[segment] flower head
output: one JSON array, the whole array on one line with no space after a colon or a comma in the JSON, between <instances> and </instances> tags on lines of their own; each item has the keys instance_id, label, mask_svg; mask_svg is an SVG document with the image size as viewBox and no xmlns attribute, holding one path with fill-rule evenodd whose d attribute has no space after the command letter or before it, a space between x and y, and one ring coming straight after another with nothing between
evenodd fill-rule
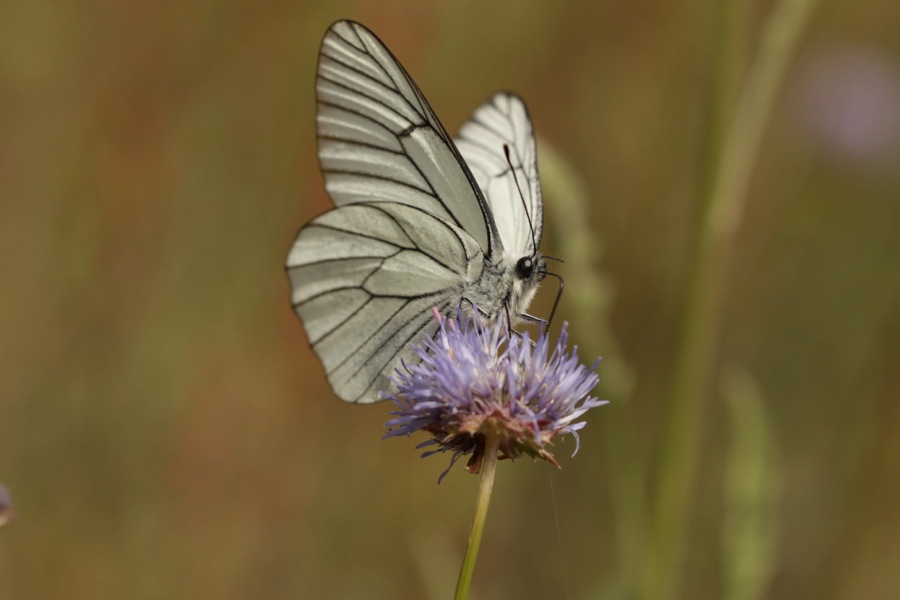
<instances>
[{"instance_id":1,"label":"flower head","mask_svg":"<svg viewBox=\"0 0 900 600\"><path fill-rule=\"evenodd\" d=\"M440 452L452 452L451 467L462 455L471 455L467 467L470 472L479 473L487 432L500 438L499 457L512 459L525 455L559 466L548 447L557 434L574 434L578 448L578 431L586 424L579 420L588 410L606 403L588 395L598 382L594 364L589 370L577 359L577 347L567 351L567 325L563 326L555 346L551 345L549 334L542 332L533 345L527 333L511 333L506 321L500 317L489 323L477 316L457 314L455 319L443 319L435 313L441 325L438 334L413 347L421 362L397 371L393 378L397 391L387 396L398 406L387 426L389 437L424 431L433 437L418 447L438 446L422 455L427 456Z\"/></svg>"}]
</instances>

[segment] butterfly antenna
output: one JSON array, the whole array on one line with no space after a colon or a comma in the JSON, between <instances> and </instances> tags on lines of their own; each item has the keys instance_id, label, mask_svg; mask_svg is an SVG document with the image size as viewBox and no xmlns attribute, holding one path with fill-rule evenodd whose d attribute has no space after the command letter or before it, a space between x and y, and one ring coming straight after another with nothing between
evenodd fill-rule
<instances>
[{"instance_id":1,"label":"butterfly antenna","mask_svg":"<svg viewBox=\"0 0 900 600\"><path fill-rule=\"evenodd\" d=\"M520 185L517 177L516 170L511 161L511 157L509 145L504 143L503 148L506 160L511 172L521 200L528 223L533 245L532 248L534 253L538 251L532 220Z\"/></svg>"},{"instance_id":2,"label":"butterfly antenna","mask_svg":"<svg viewBox=\"0 0 900 600\"><path fill-rule=\"evenodd\" d=\"M553 272L547 271L545 275L553 277L557 279L559 283L558 290L551 310L550 315L547 321L548 325L553 322L553 319L564 289L564 280L562 276Z\"/></svg>"}]
</instances>

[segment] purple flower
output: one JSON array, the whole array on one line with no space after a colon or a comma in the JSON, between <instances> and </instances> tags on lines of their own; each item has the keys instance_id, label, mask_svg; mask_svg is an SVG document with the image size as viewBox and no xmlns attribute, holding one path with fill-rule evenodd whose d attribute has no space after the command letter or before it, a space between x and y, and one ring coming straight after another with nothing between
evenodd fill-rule
<instances>
[{"instance_id":1,"label":"purple flower","mask_svg":"<svg viewBox=\"0 0 900 600\"><path fill-rule=\"evenodd\" d=\"M433 437L417 447L438 446L422 455L427 456L440 452L452 452L451 467L462 455L471 455L467 467L470 472L479 473L484 452L486 431L494 433L500 437L499 458L513 459L526 455L560 466L547 448L558 434L574 434L578 448L578 432L586 423L579 420L588 410L606 403L588 395L599 381L595 369L600 359L589 369L579 362L576 347L567 351L567 324L563 326L556 344L552 349L548 333L542 332L533 345L527 334L510 333L506 320L501 318L488 323L479 317L458 315L455 319L441 320L438 335L412 347L422 361L415 365L406 365L392 379L398 391L386 396L398 407L386 424L388 437L411 434L417 431L427 432Z\"/></svg>"}]
</instances>

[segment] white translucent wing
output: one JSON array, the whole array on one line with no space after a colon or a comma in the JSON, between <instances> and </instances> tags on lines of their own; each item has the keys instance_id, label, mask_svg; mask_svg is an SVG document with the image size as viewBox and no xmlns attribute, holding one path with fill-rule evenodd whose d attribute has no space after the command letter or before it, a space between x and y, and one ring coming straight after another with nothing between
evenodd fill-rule
<instances>
[{"instance_id":1,"label":"white translucent wing","mask_svg":"<svg viewBox=\"0 0 900 600\"><path fill-rule=\"evenodd\" d=\"M541 191L537 167L536 146L531 121L524 103L517 95L501 91L476 110L470 120L464 124L456 138L456 145L476 180L491 210L505 252L515 257L532 256L540 244L543 220ZM509 149L509 161L506 156L504 145Z\"/></svg>"},{"instance_id":2,"label":"white translucent wing","mask_svg":"<svg viewBox=\"0 0 900 600\"><path fill-rule=\"evenodd\" d=\"M337 395L347 402L371 403L381 399L380 392L389 389L388 376L403 365L401 361L416 362L408 344L424 335L433 336L438 325L432 313L433 306L446 315L459 305L463 286L479 277L484 264L481 248L473 238L451 223L405 203L381 202L338 207L316 218L301 230L288 256L287 269L292 288L292 303L306 330L310 343L322 362L331 385Z\"/></svg>"},{"instance_id":3,"label":"white translucent wing","mask_svg":"<svg viewBox=\"0 0 900 600\"><path fill-rule=\"evenodd\" d=\"M359 203L389 201L411 205L453 223L474 238L486 254L490 255L493 238L486 203L445 130L408 74L376 36L360 24L341 20L334 24L325 35L320 52L317 80L319 156L328 192L337 206Z\"/></svg>"}]
</instances>

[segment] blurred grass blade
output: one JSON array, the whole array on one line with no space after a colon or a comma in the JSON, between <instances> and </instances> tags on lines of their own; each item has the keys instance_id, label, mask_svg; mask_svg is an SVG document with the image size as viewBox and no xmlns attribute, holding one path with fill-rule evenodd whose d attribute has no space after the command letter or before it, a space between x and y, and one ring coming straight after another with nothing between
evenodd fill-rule
<instances>
[{"instance_id":1,"label":"blurred grass blade","mask_svg":"<svg viewBox=\"0 0 900 600\"><path fill-rule=\"evenodd\" d=\"M575 284L567 287L563 302L571 308L572 322L571 331L580 348L583 357L602 356L600 375L601 397L611 401L611 410L597 420L614 513L611 526L615 529L620 578L619 587L625 596L632 595L629 591L637 582L642 559L647 547L645 541L647 507L645 497L644 465L640 463L631 405L628 401L634 384L634 375L630 366L626 363L612 334L608 319L613 297L612 284L601 275L597 264L601 252L600 233L590 228L590 195L582 177L556 149L543 139L539 139L539 160L543 192L551 200L545 204L552 207L553 240L563 260L565 276Z\"/></svg>"},{"instance_id":2,"label":"blurred grass blade","mask_svg":"<svg viewBox=\"0 0 900 600\"><path fill-rule=\"evenodd\" d=\"M575 284L566 288L563 300L571 309L573 323L572 334L588 355L603 355L602 387L616 399L628 398L633 387L634 377L631 369L624 360L610 327L608 317L614 297L613 284L600 273L598 264L601 253L602 232L591 230L590 195L583 178L561 153L546 140L539 139L539 163L543 194L552 199L544 204L552 207L553 241L564 262L564 271Z\"/></svg>"},{"instance_id":3,"label":"blurred grass blade","mask_svg":"<svg viewBox=\"0 0 900 600\"><path fill-rule=\"evenodd\" d=\"M723 373L720 390L726 403L729 426L729 445L725 463L724 486L724 521L722 530L723 572L724 600L753 600L764 597L776 563L776 542L780 528L776 509L781 491L781 472L772 424L756 382L744 369L732 368Z\"/></svg>"},{"instance_id":4,"label":"blurred grass blade","mask_svg":"<svg viewBox=\"0 0 900 600\"><path fill-rule=\"evenodd\" d=\"M747 186L762 135L775 97L815 0L783 0L775 5L763 30L758 51L748 70L733 119L723 135L722 142L711 141L711 147L720 149L720 158L711 156L704 179L713 182L700 197L695 241L690 251L685 305L681 316L669 402L669 411L658 455L657 478L653 491L655 555L648 558L642 580L645 585L643 595L648 598L677 598L680 594L683 561L689 547L687 532L700 460L704 418L709 385L714 379L714 365L719 338L723 298L727 288L730 257L747 196ZM733 21L725 13L718 26L729 27ZM708 127L709 135L716 135L718 127ZM722 115L725 111L721 108L711 111L713 115ZM729 40L731 35L718 35L720 40ZM722 77L722 70L718 69L715 76ZM717 90L720 82L711 86Z\"/></svg>"}]
</instances>

